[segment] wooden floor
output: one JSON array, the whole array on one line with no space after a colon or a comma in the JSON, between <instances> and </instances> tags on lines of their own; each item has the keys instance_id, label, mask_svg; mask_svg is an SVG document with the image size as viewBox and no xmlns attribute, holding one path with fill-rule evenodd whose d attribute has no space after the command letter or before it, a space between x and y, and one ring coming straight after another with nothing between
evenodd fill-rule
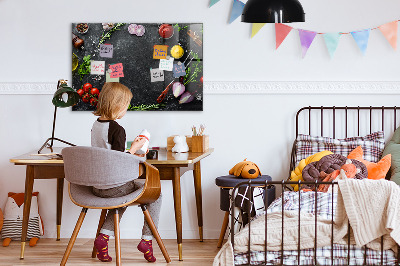
<instances>
[{"instance_id":1,"label":"wooden floor","mask_svg":"<svg viewBox=\"0 0 400 266\"><path fill-rule=\"evenodd\" d=\"M143 254L136 249L136 247L140 240L127 240L121 239L122 255L122 265L145 265L147 266L156 264L158 265L189 265L212 265L213 259L219 250L216 248L217 244L217 240L204 240L204 242L199 242L199 240L183 240L183 261L178 261L178 252L176 240L163 240L172 261L170 264L166 263L156 242L154 240L153 247L157 260L155 264L150 264L143 258ZM33 247L26 246L25 257L24 261L19 259L20 249L20 242L12 241L9 247L4 247L0 246L0 265L59 265L68 243L69 239L63 239L60 241L55 241L55 239L40 239L37 246ZM93 240L89 239L77 239L68 261L67 265L115 265L114 259L114 246L113 239L111 239L109 248L110 254L113 258L113 263L108 263L100 262L99 260L91 258L91 253L93 245Z\"/></svg>"}]
</instances>

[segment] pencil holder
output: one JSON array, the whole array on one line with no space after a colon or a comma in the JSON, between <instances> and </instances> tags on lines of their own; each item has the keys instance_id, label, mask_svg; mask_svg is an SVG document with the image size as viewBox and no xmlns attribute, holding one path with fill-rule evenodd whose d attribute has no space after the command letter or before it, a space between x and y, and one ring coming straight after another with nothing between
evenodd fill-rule
<instances>
[{"instance_id":1,"label":"pencil holder","mask_svg":"<svg viewBox=\"0 0 400 266\"><path fill-rule=\"evenodd\" d=\"M191 151L194 152L204 152L208 150L209 148L209 136L207 135L203 135L201 136L192 136L191 147L192 148Z\"/></svg>"}]
</instances>

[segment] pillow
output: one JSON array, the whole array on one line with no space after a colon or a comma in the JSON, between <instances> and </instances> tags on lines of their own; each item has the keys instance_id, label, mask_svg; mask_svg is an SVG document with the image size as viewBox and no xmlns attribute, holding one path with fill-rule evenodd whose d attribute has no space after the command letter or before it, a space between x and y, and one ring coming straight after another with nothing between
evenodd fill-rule
<instances>
[{"instance_id":1,"label":"pillow","mask_svg":"<svg viewBox=\"0 0 400 266\"><path fill-rule=\"evenodd\" d=\"M295 149L296 153L295 164L296 165L303 159L311 155L324 150L328 150L336 154L340 154L346 156L353 150L358 146L362 147L364 151L364 159L371 162L378 162L381 157L384 147L384 135L383 131L377 131L379 132L372 133L363 137L354 137L342 139L335 139L327 137L321 137L299 134L296 140L296 145Z\"/></svg>"},{"instance_id":2,"label":"pillow","mask_svg":"<svg viewBox=\"0 0 400 266\"><path fill-rule=\"evenodd\" d=\"M392 138L387 144L383 152L383 156L389 154L391 154L391 167L388 174L390 176L390 180L395 182L396 184L400 185L400 127L395 130L395 131Z\"/></svg>"},{"instance_id":3,"label":"pillow","mask_svg":"<svg viewBox=\"0 0 400 266\"><path fill-rule=\"evenodd\" d=\"M291 175L289 179L290 181L294 181L303 180L302 175L303 168L310 163L318 161L324 156L332 154L332 152L328 151L321 151L321 152L314 154L310 156L305 159L301 160L297 166L291 173ZM294 189L296 191L298 191L298 185L293 185L295 184L291 185Z\"/></svg>"},{"instance_id":4,"label":"pillow","mask_svg":"<svg viewBox=\"0 0 400 266\"><path fill-rule=\"evenodd\" d=\"M389 170L389 169L391 165L391 154L388 154L383 157L379 162L375 163L368 161L363 159L363 149L359 146L353 150L348 156L347 158L352 159L354 159L360 161L366 165L368 172L368 179L372 179L376 180L380 179L384 179Z\"/></svg>"}]
</instances>

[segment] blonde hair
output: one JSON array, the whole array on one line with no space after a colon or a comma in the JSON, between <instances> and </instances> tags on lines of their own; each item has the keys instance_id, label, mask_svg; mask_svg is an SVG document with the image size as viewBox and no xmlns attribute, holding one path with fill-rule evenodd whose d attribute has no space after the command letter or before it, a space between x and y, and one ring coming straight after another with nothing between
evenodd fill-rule
<instances>
[{"instance_id":1,"label":"blonde hair","mask_svg":"<svg viewBox=\"0 0 400 266\"><path fill-rule=\"evenodd\" d=\"M133 96L133 95L129 88L122 84L117 82L106 82L103 86L99 97L97 106L97 110L93 112L93 115L106 117L108 119L113 120L117 119L119 114L123 111L122 108L125 108L126 105L129 104Z\"/></svg>"}]
</instances>

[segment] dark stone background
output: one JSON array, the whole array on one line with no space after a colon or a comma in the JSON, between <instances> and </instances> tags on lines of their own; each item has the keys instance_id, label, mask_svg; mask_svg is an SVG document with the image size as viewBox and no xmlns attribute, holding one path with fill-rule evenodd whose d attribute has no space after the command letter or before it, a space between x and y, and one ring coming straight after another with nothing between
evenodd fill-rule
<instances>
[{"instance_id":1,"label":"dark stone background","mask_svg":"<svg viewBox=\"0 0 400 266\"><path fill-rule=\"evenodd\" d=\"M150 82L150 68L158 68L159 60L153 59L153 45L169 45L168 54L170 56L170 48L177 44L181 45L186 52L179 60L183 62L186 58L191 50L199 55L200 60L201 70L197 77L195 82L188 83L185 91L195 92L196 97L192 102L185 104L179 104L179 98L173 96L171 88L164 100L165 107L156 110L181 111L203 111L203 83L199 81L203 74L203 47L195 43L186 32L190 29L203 38L203 27L202 23L179 23L180 31L174 26L174 35L169 39L163 39L158 33L158 28L161 24L134 23L143 25L146 31L144 35L140 37L132 35L128 32L128 26L132 23L127 23L114 32L109 39L103 43L113 44L113 58L106 58L100 57L99 53L98 44L103 32L103 28L101 23L88 23L89 29L87 33L83 34L78 33L76 29L76 22L72 26L72 32L84 40L84 49L79 50L72 46L73 53L79 57L79 63L78 70L84 56L91 55L91 60L101 61L105 61L107 71L109 64L118 63L123 63L123 67L124 77L120 78L120 82L130 88L133 93L132 105L151 104L157 104L156 100L169 83L173 80L178 81L178 78L173 78L173 71L164 71L165 77L164 82ZM88 82L101 91L101 89L106 79L106 75L85 75L81 81L76 69L72 74L72 87L76 90L80 89L82 85ZM93 111L95 108L88 103L81 101L71 109L75 111L83 111L88 110ZM195 60L193 60L189 66L194 66ZM176 58L174 63L179 62ZM189 63L190 56L186 63ZM170 23L169 24L174 25L177 23Z\"/></svg>"}]
</instances>

